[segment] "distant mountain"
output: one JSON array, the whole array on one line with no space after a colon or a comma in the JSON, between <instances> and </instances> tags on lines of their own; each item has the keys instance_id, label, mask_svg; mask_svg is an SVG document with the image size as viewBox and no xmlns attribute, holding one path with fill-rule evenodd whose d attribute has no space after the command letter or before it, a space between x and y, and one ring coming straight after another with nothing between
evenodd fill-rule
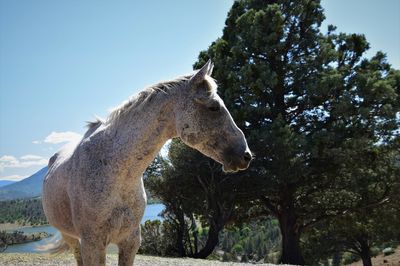
<instances>
[{"instance_id":1,"label":"distant mountain","mask_svg":"<svg viewBox=\"0 0 400 266\"><path fill-rule=\"evenodd\" d=\"M14 183L18 181L4 180L0 180L0 187L1 187Z\"/></svg>"},{"instance_id":2,"label":"distant mountain","mask_svg":"<svg viewBox=\"0 0 400 266\"><path fill-rule=\"evenodd\" d=\"M49 168L46 166L31 176L20 181L1 187L0 188L0 201L4 200L8 200L24 198L28 198L40 196L42 193L42 186L44 178Z\"/></svg>"}]
</instances>

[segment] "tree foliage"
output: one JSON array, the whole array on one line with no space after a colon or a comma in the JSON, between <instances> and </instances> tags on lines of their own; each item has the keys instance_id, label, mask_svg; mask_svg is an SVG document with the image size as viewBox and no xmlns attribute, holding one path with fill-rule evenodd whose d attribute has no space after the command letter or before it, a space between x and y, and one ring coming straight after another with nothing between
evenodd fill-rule
<instances>
[{"instance_id":1,"label":"tree foliage","mask_svg":"<svg viewBox=\"0 0 400 266\"><path fill-rule=\"evenodd\" d=\"M322 220L339 215L347 210L370 204L378 204L382 199L378 197L364 198L357 189L357 182L365 182L390 175L393 179L393 173L386 173L386 168L370 167L389 150L398 150L398 139L399 119L395 117L399 112L399 71L391 68L381 51L369 60L363 57L369 46L364 35L337 33L334 26L329 26L326 33L321 32L320 28L324 15L319 0L286 1L243 0L235 2L228 15L222 37L217 40L205 51L200 54L196 67L210 58L215 62L214 76L219 83L219 91L235 120L243 130L256 157L249 170L238 175L247 177L248 193L254 196L254 203L258 203L279 220L283 238L282 263L305 264L300 248L301 234ZM388 160L389 167L393 169L393 160Z\"/></svg>"},{"instance_id":2,"label":"tree foliage","mask_svg":"<svg viewBox=\"0 0 400 266\"><path fill-rule=\"evenodd\" d=\"M362 169L354 165L355 171L361 174L356 180L357 184L353 188L361 199L361 205L356 208L350 209L344 214L322 222L314 227L306 234L305 242L305 251L312 262L316 263L320 260L327 259L334 254L340 254L344 252L349 252L362 259L364 265L372 265L371 258L373 250L376 248L381 251L385 248L392 246L394 247L400 244L400 229L398 225L400 221L400 207L398 203L400 202L400 173L399 168L389 170L388 168L396 164L387 161L388 157L396 160L396 156L389 156L385 159L384 155L380 154L380 158L371 163L370 168L376 170ZM375 161L381 161L381 165L377 165ZM375 175L377 171L378 168L381 175Z\"/></svg>"}]
</instances>

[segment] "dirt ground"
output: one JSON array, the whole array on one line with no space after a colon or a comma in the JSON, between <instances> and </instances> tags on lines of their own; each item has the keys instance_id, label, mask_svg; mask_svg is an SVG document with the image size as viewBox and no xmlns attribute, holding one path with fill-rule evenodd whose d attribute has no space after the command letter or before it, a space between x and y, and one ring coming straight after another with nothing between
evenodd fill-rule
<instances>
[{"instance_id":1,"label":"dirt ground","mask_svg":"<svg viewBox=\"0 0 400 266\"><path fill-rule=\"evenodd\" d=\"M372 259L372 264L375 266L400 266L400 247L398 247L395 251L395 253L391 255L387 256L380 255L373 258ZM362 261L358 261L349 265L350 266L362 266Z\"/></svg>"}]
</instances>

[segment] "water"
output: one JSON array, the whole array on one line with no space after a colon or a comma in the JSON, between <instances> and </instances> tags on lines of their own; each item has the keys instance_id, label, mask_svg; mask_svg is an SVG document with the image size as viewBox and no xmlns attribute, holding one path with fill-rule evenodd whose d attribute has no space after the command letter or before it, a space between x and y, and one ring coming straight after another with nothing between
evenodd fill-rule
<instances>
[{"instance_id":1,"label":"water","mask_svg":"<svg viewBox=\"0 0 400 266\"><path fill-rule=\"evenodd\" d=\"M36 247L47 244L53 238L46 238L39 241L36 241L23 244L11 245L6 248L5 253L39 253ZM143 224L147 220L161 220L162 218L158 216L164 208L164 204L151 204L146 207L142 222ZM57 235L59 234L58 230L51 226L40 226L36 227L32 227L20 228L16 230L23 231L26 234L30 234L38 232L46 232L53 235ZM115 252L116 248L111 247L109 250L111 252Z\"/></svg>"},{"instance_id":2,"label":"water","mask_svg":"<svg viewBox=\"0 0 400 266\"><path fill-rule=\"evenodd\" d=\"M46 238L39 241L37 241L21 244L12 245L8 246L6 250L3 252L8 253L38 253L38 251L36 251L37 247L43 245L47 244L51 238ZM40 226L36 227L29 227L16 229L19 231L23 231L25 234L29 234L37 232L46 232L50 234L54 235L58 234L58 230L51 226ZM16 230L12 230L10 231L14 231Z\"/></svg>"}]
</instances>

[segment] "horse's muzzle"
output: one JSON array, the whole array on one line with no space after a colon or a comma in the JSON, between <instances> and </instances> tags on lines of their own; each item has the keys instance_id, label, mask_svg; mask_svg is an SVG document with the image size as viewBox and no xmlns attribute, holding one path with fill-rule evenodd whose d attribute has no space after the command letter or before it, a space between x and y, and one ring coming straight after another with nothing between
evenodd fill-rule
<instances>
[{"instance_id":1,"label":"horse's muzzle","mask_svg":"<svg viewBox=\"0 0 400 266\"><path fill-rule=\"evenodd\" d=\"M238 171L247 169L249 167L251 160L252 162L253 157L249 149L247 148L245 152L240 155L229 153L231 154L226 154L225 158L226 158L224 163L223 164L223 171L228 173L231 172L238 172Z\"/></svg>"}]
</instances>

